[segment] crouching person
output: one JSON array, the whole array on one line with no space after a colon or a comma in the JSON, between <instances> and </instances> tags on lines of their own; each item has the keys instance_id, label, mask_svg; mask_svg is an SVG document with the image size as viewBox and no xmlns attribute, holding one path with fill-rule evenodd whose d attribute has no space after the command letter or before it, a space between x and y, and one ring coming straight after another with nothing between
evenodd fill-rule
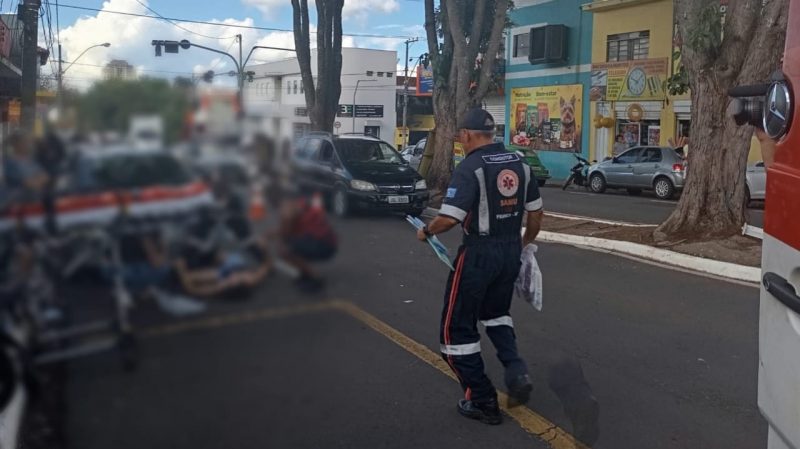
<instances>
[{"instance_id":1,"label":"crouching person","mask_svg":"<svg viewBox=\"0 0 800 449\"><path fill-rule=\"evenodd\" d=\"M308 293L316 292L324 289L324 279L310 266L314 262L322 262L332 259L336 254L338 247L337 235L328 220L319 193L310 197L299 195L294 198L288 198L283 201L280 209L281 221L279 233L282 240L281 257L299 271L300 275L296 282L299 289Z\"/></svg>"}]
</instances>

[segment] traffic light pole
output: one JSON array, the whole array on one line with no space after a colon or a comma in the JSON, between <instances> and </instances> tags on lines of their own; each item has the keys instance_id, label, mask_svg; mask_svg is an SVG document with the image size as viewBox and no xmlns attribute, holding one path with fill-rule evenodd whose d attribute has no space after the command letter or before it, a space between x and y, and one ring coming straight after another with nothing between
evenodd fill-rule
<instances>
[{"instance_id":1,"label":"traffic light pole","mask_svg":"<svg viewBox=\"0 0 800 449\"><path fill-rule=\"evenodd\" d=\"M39 59L37 47L39 10L41 4L40 0L25 0L19 6L23 30L23 47L21 93L21 129L26 132L33 132L35 123L36 111L36 94L38 77Z\"/></svg>"},{"instance_id":2,"label":"traffic light pole","mask_svg":"<svg viewBox=\"0 0 800 449\"><path fill-rule=\"evenodd\" d=\"M201 45L193 43L187 40L183 40L179 42L175 41L153 40L150 44L156 47L156 56L161 56L161 46L175 46L173 53L177 53L177 47L179 46L184 49L188 49L194 47L209 51L229 57L233 62L236 69L237 77L237 98L241 110L243 110L243 91L245 78L248 74L245 71L246 64L256 49L263 49L287 51L295 52L293 49L279 47L261 46L253 46L244 60L243 58L242 35L238 34L236 37L239 44L239 57L238 61L234 56L226 52Z\"/></svg>"},{"instance_id":3,"label":"traffic light pole","mask_svg":"<svg viewBox=\"0 0 800 449\"><path fill-rule=\"evenodd\" d=\"M403 109L402 124L404 136L401 151L405 150L408 145L409 131L407 127L407 113L409 86L409 82L408 78L409 74L409 69L408 65L409 61L409 45L420 40L417 38L405 40L405 61L404 80Z\"/></svg>"}]
</instances>

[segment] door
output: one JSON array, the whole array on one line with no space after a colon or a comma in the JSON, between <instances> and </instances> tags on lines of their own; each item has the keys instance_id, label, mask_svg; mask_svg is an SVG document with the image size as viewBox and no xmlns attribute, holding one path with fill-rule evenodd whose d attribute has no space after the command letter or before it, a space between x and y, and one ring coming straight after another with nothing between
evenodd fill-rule
<instances>
[{"instance_id":1,"label":"door","mask_svg":"<svg viewBox=\"0 0 800 449\"><path fill-rule=\"evenodd\" d=\"M367 135L372 136L376 138L380 138L380 126L365 126L364 129L364 134Z\"/></svg>"},{"instance_id":2,"label":"door","mask_svg":"<svg viewBox=\"0 0 800 449\"><path fill-rule=\"evenodd\" d=\"M628 150L612 160L605 170L608 184L618 186L627 186L633 184L633 171L634 165L638 160L639 156L643 149L639 147Z\"/></svg>"},{"instance_id":3,"label":"door","mask_svg":"<svg viewBox=\"0 0 800 449\"><path fill-rule=\"evenodd\" d=\"M317 174L316 163L314 159L319 151L323 140L319 138L306 138L298 141L293 160L294 173L294 177L300 189L304 191L312 191L318 187L316 178Z\"/></svg>"},{"instance_id":4,"label":"door","mask_svg":"<svg viewBox=\"0 0 800 449\"><path fill-rule=\"evenodd\" d=\"M794 100L800 99L800 0L790 0L786 42L782 71L788 79L788 84L779 83L771 88L765 114L765 121L780 128L788 117L792 117L787 135L778 141L774 162L767 167L764 239L762 249L762 284L760 294L759 338L759 377L758 404L769 425L768 434L768 449L800 448L800 358L800 263L800 152L800 111L795 102L777 101L781 93L790 92Z\"/></svg>"},{"instance_id":5,"label":"door","mask_svg":"<svg viewBox=\"0 0 800 449\"><path fill-rule=\"evenodd\" d=\"M412 156L410 162L410 166L416 170L418 170L421 163L422 158L424 154L426 145L426 139L422 139L415 145Z\"/></svg>"},{"instance_id":6,"label":"door","mask_svg":"<svg viewBox=\"0 0 800 449\"><path fill-rule=\"evenodd\" d=\"M637 187L644 188L652 188L652 182L657 171L661 168L661 164L663 160L662 151L660 147L648 147L644 149L637 162L633 163L633 172L632 181Z\"/></svg>"},{"instance_id":7,"label":"door","mask_svg":"<svg viewBox=\"0 0 800 449\"><path fill-rule=\"evenodd\" d=\"M337 172L338 164L338 160L335 153L333 145L327 141L323 141L316 158L317 163L316 170L318 174L318 187L324 191L332 191L336 185L338 177Z\"/></svg>"}]
</instances>

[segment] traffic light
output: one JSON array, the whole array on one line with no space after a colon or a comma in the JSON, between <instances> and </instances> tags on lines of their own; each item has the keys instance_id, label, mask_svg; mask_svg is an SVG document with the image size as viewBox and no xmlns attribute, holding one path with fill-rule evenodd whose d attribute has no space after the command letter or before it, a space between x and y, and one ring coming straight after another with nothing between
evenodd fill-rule
<instances>
[{"instance_id":1,"label":"traffic light","mask_svg":"<svg viewBox=\"0 0 800 449\"><path fill-rule=\"evenodd\" d=\"M179 43L175 41L165 41L163 42L164 48L164 52L167 53L173 53L177 54L179 51Z\"/></svg>"}]
</instances>

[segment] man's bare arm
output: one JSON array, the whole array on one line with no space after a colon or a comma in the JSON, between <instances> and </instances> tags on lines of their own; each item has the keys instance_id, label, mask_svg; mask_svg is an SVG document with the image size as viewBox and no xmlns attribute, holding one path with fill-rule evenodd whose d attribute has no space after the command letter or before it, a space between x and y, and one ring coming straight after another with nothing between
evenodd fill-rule
<instances>
[{"instance_id":1,"label":"man's bare arm","mask_svg":"<svg viewBox=\"0 0 800 449\"><path fill-rule=\"evenodd\" d=\"M527 219L525 233L523 237L523 246L526 246L528 244L533 243L540 231L543 217L543 211L541 208L540 210L527 213Z\"/></svg>"},{"instance_id":2,"label":"man's bare arm","mask_svg":"<svg viewBox=\"0 0 800 449\"><path fill-rule=\"evenodd\" d=\"M454 218L447 216L439 215L427 226L429 233L434 234L432 235L440 234L449 230L455 226L460 222ZM427 237L422 230L418 230L418 238L423 242Z\"/></svg>"}]
</instances>

